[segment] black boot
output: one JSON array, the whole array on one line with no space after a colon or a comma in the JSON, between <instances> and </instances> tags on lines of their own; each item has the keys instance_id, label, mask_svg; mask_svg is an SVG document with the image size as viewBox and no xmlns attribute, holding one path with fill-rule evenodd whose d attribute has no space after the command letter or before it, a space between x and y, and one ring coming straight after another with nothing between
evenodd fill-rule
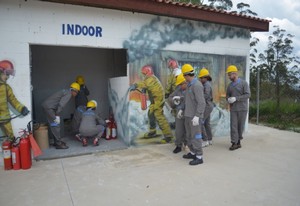
<instances>
[{"instance_id":1,"label":"black boot","mask_svg":"<svg viewBox=\"0 0 300 206\"><path fill-rule=\"evenodd\" d=\"M194 153L194 155L190 153L183 155L183 158L186 159L196 159L196 155Z\"/></svg>"},{"instance_id":2,"label":"black boot","mask_svg":"<svg viewBox=\"0 0 300 206\"><path fill-rule=\"evenodd\" d=\"M173 150L173 154L174 152L175 154L181 152L182 148L181 150L181 147L175 146L177 147Z\"/></svg>"},{"instance_id":3,"label":"black boot","mask_svg":"<svg viewBox=\"0 0 300 206\"><path fill-rule=\"evenodd\" d=\"M241 147L238 146L238 144L232 143L231 147L228 149L232 151L237 149Z\"/></svg>"},{"instance_id":4,"label":"black boot","mask_svg":"<svg viewBox=\"0 0 300 206\"><path fill-rule=\"evenodd\" d=\"M188 163L191 165L194 165L203 164L203 159L201 158L202 159L197 158L195 159L194 159Z\"/></svg>"}]
</instances>

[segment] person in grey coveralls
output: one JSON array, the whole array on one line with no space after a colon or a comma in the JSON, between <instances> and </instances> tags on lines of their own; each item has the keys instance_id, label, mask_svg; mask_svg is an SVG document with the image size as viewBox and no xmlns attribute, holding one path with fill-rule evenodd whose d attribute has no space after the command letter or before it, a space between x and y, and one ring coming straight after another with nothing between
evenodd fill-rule
<instances>
[{"instance_id":1,"label":"person in grey coveralls","mask_svg":"<svg viewBox=\"0 0 300 206\"><path fill-rule=\"evenodd\" d=\"M212 88L210 83L212 80L211 76L210 76L209 72L206 68L202 68L199 73L198 77L204 88L204 96L206 103L202 127L202 132L203 138L202 147L206 147L210 145L212 145L212 133L210 123L210 115L213 110L214 106L213 99Z\"/></svg>"},{"instance_id":2,"label":"person in grey coveralls","mask_svg":"<svg viewBox=\"0 0 300 206\"><path fill-rule=\"evenodd\" d=\"M229 65L226 72L231 82L227 87L226 98L230 106L230 124L231 142L232 144L229 150L235 150L241 148L241 141L243 138L242 134L243 134L246 119L248 111L248 100L250 97L250 89L248 83L244 80L238 77L238 68L234 65Z\"/></svg>"},{"instance_id":3,"label":"person in grey coveralls","mask_svg":"<svg viewBox=\"0 0 300 206\"><path fill-rule=\"evenodd\" d=\"M62 111L66 104L70 101L72 97L75 97L78 93L80 89L80 85L75 82L70 85L70 89L67 89L61 90L55 93L46 99L42 104L42 106L46 114L46 117L48 122L50 126L51 132L53 133L54 137L54 144L57 150L58 149L68 149L68 146L61 140L60 131L60 115Z\"/></svg>"},{"instance_id":4,"label":"person in grey coveralls","mask_svg":"<svg viewBox=\"0 0 300 206\"><path fill-rule=\"evenodd\" d=\"M176 147L173 151L175 154L182 151L182 146L184 146L188 143L186 141L185 120L183 115L185 106L184 99L184 94L187 87L187 83L182 73L177 76L176 81L176 87L174 92L169 96L168 100L170 105L172 109L176 108L175 127L175 138L176 136L175 143Z\"/></svg>"},{"instance_id":5,"label":"person in grey coveralls","mask_svg":"<svg viewBox=\"0 0 300 206\"><path fill-rule=\"evenodd\" d=\"M86 111L82 114L81 124L80 122L79 132L81 137L82 143L83 146L87 146L88 138L93 138L93 143L94 147L99 145L99 140L101 137L104 131L106 126L106 122L97 115L95 111L97 105L95 101L93 100L92 100L87 103Z\"/></svg>"},{"instance_id":6,"label":"person in grey coveralls","mask_svg":"<svg viewBox=\"0 0 300 206\"><path fill-rule=\"evenodd\" d=\"M186 133L187 141L187 145L191 151L187 154L183 155L183 158L188 159L193 159L188 163L191 165L195 165L202 164L203 160L202 155L203 155L202 144L202 128L201 124L203 121L203 116L206 104L205 102L203 88L202 84L198 80L195 76L194 68L190 64L186 64L182 66L182 72L185 78L188 83L187 88L185 92L185 99L184 97L185 104L185 108L184 112Z\"/></svg>"}]
</instances>

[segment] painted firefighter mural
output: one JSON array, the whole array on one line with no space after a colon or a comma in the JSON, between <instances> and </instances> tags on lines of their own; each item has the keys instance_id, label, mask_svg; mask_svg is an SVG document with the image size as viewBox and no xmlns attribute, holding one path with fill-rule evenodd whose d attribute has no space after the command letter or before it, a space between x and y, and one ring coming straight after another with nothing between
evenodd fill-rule
<instances>
[{"instance_id":1,"label":"painted firefighter mural","mask_svg":"<svg viewBox=\"0 0 300 206\"><path fill-rule=\"evenodd\" d=\"M175 109L170 106L169 101L166 101L170 94L176 90L176 76L180 74L183 64L189 64L194 68L195 76L198 77L201 69L206 68L212 78L211 85L213 92L212 100L214 107L210 115L210 123L213 137L229 135L230 131L230 120L229 106L226 100L226 88L229 83L226 73L227 66L233 64L239 68L241 77L245 77L246 65L247 56L222 55L203 53L199 47L199 52L187 52L194 42L200 42L205 43L222 39L249 39L249 33L247 30L223 25L219 25L202 22L197 22L177 19L156 17L139 29L134 30L129 38L123 42L123 48L127 48L128 59L129 90L121 95L119 91L110 87L110 102L117 118L119 135L128 145L170 142L168 137L164 142L169 135L169 127L172 131L172 141L175 140L174 136L176 129L174 125L177 115ZM152 90L157 91L160 97L159 106L155 102ZM148 65L151 69L150 75L145 75L141 69ZM155 89L150 88L147 78L155 80L151 85L155 87ZM177 48L176 51L167 50L166 47Z\"/></svg>"},{"instance_id":2,"label":"painted firefighter mural","mask_svg":"<svg viewBox=\"0 0 300 206\"><path fill-rule=\"evenodd\" d=\"M14 117L17 117L21 115L25 116L28 115L29 111L26 106L25 106L18 101L14 94L12 89L7 83L8 78L15 75L15 70L13 65L11 61L7 60L4 60L0 61L0 125L1 131L8 140L13 141L14 137L14 135L11 123L12 118L9 107L10 106L14 109L20 114Z\"/></svg>"}]
</instances>

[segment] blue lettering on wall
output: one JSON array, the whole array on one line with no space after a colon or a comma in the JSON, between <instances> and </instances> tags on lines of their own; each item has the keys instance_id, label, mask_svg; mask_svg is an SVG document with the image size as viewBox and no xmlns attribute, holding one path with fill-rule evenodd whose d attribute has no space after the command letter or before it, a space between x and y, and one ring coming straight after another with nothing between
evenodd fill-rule
<instances>
[{"instance_id":1,"label":"blue lettering on wall","mask_svg":"<svg viewBox=\"0 0 300 206\"><path fill-rule=\"evenodd\" d=\"M62 35L76 35L76 36L80 35L96 37L102 37L102 28L99 26L90 26L74 24L62 24Z\"/></svg>"}]
</instances>

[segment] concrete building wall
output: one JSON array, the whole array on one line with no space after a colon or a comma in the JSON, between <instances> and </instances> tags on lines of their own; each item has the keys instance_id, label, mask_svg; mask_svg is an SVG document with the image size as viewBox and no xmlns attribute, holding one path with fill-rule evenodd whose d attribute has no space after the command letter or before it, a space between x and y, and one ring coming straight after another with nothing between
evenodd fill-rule
<instances>
[{"instance_id":1,"label":"concrete building wall","mask_svg":"<svg viewBox=\"0 0 300 206\"><path fill-rule=\"evenodd\" d=\"M134 63L131 54L135 52L134 49L139 48L139 44L131 44L137 36L143 35L144 40L148 40L158 43L160 46L153 47L142 41L141 50L178 51L182 52L199 53L248 57L249 49L249 38L244 37L249 35L249 30L235 29L244 33L241 38L237 34L231 35L229 34L224 36L224 33L216 33L218 27L222 29L223 26L205 23L198 24L197 22L171 18L106 9L78 6L29 0L28 1L14 0L2 0L0 3L0 22L1 34L0 43L1 47L0 54L0 60L7 59L12 61L16 70L16 75L7 81L12 87L17 98L30 109L32 108L31 83L31 69L32 63L30 53L30 45L72 46L88 48L115 49L128 49L129 62ZM195 30L203 29L202 34L197 36L203 36L207 39L195 38L190 40L180 39L167 40L175 30L179 32L176 36L181 36L181 21L195 26ZM18 118L12 121L13 126L15 133L29 121L30 117L28 116L24 118ZM56 80L55 87L63 86L62 82L71 81L72 77L58 76ZM162 41L161 33L157 33L149 29L149 35L142 29L153 28L158 32L163 25L164 29L164 36ZM83 34L83 31L76 33L76 25L85 31L90 30L89 34ZM128 87L129 80L125 78L123 85ZM246 60L246 66L245 70L248 75L248 60ZM73 33L67 30L67 26L74 29ZM96 30L100 28L101 32L96 34ZM250 76L246 75L246 79Z\"/></svg>"}]
</instances>

